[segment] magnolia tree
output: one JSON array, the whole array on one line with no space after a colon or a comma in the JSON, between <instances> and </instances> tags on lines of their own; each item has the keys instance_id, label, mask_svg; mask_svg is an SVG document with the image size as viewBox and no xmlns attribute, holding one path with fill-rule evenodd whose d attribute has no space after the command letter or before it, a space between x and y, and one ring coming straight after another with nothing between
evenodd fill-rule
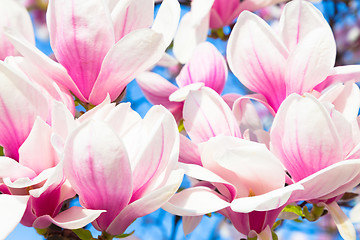
<instances>
[{"instance_id":1,"label":"magnolia tree","mask_svg":"<svg viewBox=\"0 0 360 240\"><path fill-rule=\"evenodd\" d=\"M0 206L1 212L0 239L5 239L19 223L34 228L47 239L56 236L61 239L95 239L84 227L90 224L102 234L97 239L106 240L128 236L126 230L134 220L162 208L172 214L182 216L184 234L194 231L203 216L216 212L229 219L242 239L277 240L276 228L281 222L301 219L314 221L327 214L331 216L341 236L346 240L357 239L353 222L360 222L360 206L354 206L348 218L339 204L356 196L356 187L360 182L360 131L359 122L360 92L356 83L360 78L360 65L335 66L336 44L332 30L320 11L311 2L294 0L286 4L276 1L244 0L195 0L181 3L192 7L180 20L180 5L177 0L154 1L150 0L59 0L18 2L14 0L0 0L0 141L3 151L0 161ZM154 105L143 118L131 108L130 103L121 102L127 86L135 78L147 99ZM31 10L35 26L45 26L54 55L49 57L36 48L31 20L26 7ZM230 70L250 92L244 96L236 93L222 94ZM226 57L207 40L208 36L219 38L227 44ZM156 64L172 73L171 81L151 70ZM279 14L278 23L271 26L262 18L271 15L270 8ZM179 189L185 175L191 182L191 187ZM69 202L77 197L81 206L69 206ZM154 19L154 5L160 5Z\"/></svg>"}]
</instances>

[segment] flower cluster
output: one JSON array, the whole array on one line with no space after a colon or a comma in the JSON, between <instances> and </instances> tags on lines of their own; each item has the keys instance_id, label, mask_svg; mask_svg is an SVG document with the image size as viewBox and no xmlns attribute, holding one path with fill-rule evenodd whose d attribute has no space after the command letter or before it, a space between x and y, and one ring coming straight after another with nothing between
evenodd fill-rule
<instances>
[{"instance_id":1,"label":"flower cluster","mask_svg":"<svg viewBox=\"0 0 360 240\"><path fill-rule=\"evenodd\" d=\"M182 217L185 234L192 233L204 215L216 212L230 220L235 229L247 239L275 239L276 220L304 219L315 221L327 212L331 215L343 239L357 239L353 224L339 206L338 201L360 183L360 91L356 83L360 78L360 65L335 66L336 44L332 30L320 11L311 3L304 0L295 0L283 5L278 25L272 26L252 12L281 1L193 0L189 11L180 19L180 3L176 0L75 0L26 1L24 5L14 0L0 0L0 144L3 150L0 160L0 204L3 214L0 229L0 239L5 239L18 223L35 228L46 237L51 236L51 225L84 237L84 227L90 223L103 234L98 239L122 238L131 222L160 208ZM31 19L25 7L46 13L46 23L53 55L48 57L36 47ZM145 96L153 105L143 118L126 102L122 101L127 86L134 78ZM222 95L229 74L233 74L251 93L243 95L232 92ZM226 58L207 38L208 34L227 41ZM172 74L171 80L152 71L155 65L161 66ZM350 213L352 221L360 221L359 206ZM185 176L191 180L191 187L178 190ZM77 197L81 206L68 207L68 202ZM226 35L222 29L229 26L231 31ZM154 18L155 4L160 6Z\"/></svg>"}]
</instances>

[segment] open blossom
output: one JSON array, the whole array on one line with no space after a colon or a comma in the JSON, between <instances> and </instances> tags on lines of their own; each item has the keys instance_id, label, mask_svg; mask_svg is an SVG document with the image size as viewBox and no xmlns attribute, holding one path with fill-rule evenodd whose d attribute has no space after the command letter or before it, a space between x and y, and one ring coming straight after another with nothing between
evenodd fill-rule
<instances>
[{"instance_id":1,"label":"open blossom","mask_svg":"<svg viewBox=\"0 0 360 240\"><path fill-rule=\"evenodd\" d=\"M0 143L4 148L5 155L16 160L20 159L18 150L28 136L35 122L38 117L45 121L51 125L51 111L52 101L55 100L65 103L68 109L74 114L74 103L69 92L62 89L42 75L38 75L36 71L30 67L27 76L21 69L25 70L29 65L22 57L8 57L5 62L0 61L1 77L1 89L6 89L6 91L1 91L0 96L0 100L1 104L0 109L2 120L0 123Z\"/></svg>"},{"instance_id":2,"label":"open blossom","mask_svg":"<svg viewBox=\"0 0 360 240\"><path fill-rule=\"evenodd\" d=\"M4 34L4 28L11 28L15 29L21 33L30 43L35 44L34 32L31 21L30 16L25 7L13 0L1 0L0 3L0 60L4 60L8 56L12 56L19 55L18 50L17 52L11 43Z\"/></svg>"},{"instance_id":3,"label":"open blossom","mask_svg":"<svg viewBox=\"0 0 360 240\"><path fill-rule=\"evenodd\" d=\"M335 89L325 97L333 100L332 104L324 99L319 100L309 94L302 96L294 94L285 99L275 117L270 134L271 151L277 155L287 170L293 182L302 184L305 190L301 192L297 192L291 196L291 201L299 201L303 200L326 206L338 226L341 235L346 239L355 239L355 230L345 215L335 202L341 195L355 187L360 182L360 168L359 151L360 147L359 128L356 115L360 105L360 95L358 87L354 84L350 84L342 89Z\"/></svg>"},{"instance_id":4,"label":"open blossom","mask_svg":"<svg viewBox=\"0 0 360 240\"><path fill-rule=\"evenodd\" d=\"M83 102L88 102L95 105L101 103L109 93L112 101L116 100L129 82L139 73L147 69L159 60L170 43L175 32L180 13L179 4L174 0L168 0L163 3L153 24L153 12L152 1L144 1L151 7L144 7L139 0L128 1L125 5L123 1L115 2L111 1L107 2L94 0L90 1L84 0L74 2L70 1L51 0L48 7L47 20L50 36L50 42L56 58L59 63L52 61L9 30L8 35L15 47L38 68L38 70L69 90ZM152 29L148 28L152 23Z\"/></svg>"},{"instance_id":5,"label":"open blossom","mask_svg":"<svg viewBox=\"0 0 360 240\"><path fill-rule=\"evenodd\" d=\"M0 177L1 181L0 188L1 193L0 198L1 206L8 208L3 212L2 217L6 219L6 224L1 226L0 238L3 239L17 226L19 222L28 227L43 228L47 227L52 223L66 227L71 223L71 227L80 228L92 221L100 215L102 211L83 209L79 207L73 207L60 213L64 201L75 196L75 192L65 178L63 172L63 164L51 143L51 138L54 132L52 127L39 117L37 117L29 134L18 150L19 155L18 159L14 159L7 157L0 157ZM70 112L66 110L70 116Z\"/></svg>"},{"instance_id":6,"label":"open blossom","mask_svg":"<svg viewBox=\"0 0 360 240\"><path fill-rule=\"evenodd\" d=\"M113 235L122 234L131 223L137 218L148 214L160 208L177 190L181 183L183 176L183 171L177 167L179 150L179 135L176 123L170 112L160 106L155 106L149 110L144 119L131 109L129 104L122 103L117 106L109 103L109 98L103 103L80 117L75 128L64 143L64 172L72 187L79 196L80 204L87 209L95 209L105 211L92 223L97 230Z\"/></svg>"},{"instance_id":7,"label":"open blossom","mask_svg":"<svg viewBox=\"0 0 360 240\"><path fill-rule=\"evenodd\" d=\"M254 14L246 11L241 13L230 36L227 51L229 66L232 71L243 84L251 90L262 95L266 100L266 104L276 112L283 100L292 93L302 94L314 90L321 91L332 82L353 80L359 77L359 66L351 66L334 67L336 51L335 41L331 29L319 10L318 10L309 2L296 0L288 3L284 9L280 21L281 30L279 35L274 32L266 22Z\"/></svg>"},{"instance_id":8,"label":"open blossom","mask_svg":"<svg viewBox=\"0 0 360 240\"><path fill-rule=\"evenodd\" d=\"M177 121L178 121L182 118L183 102L190 89L198 89L203 86L210 87L220 94L223 90L227 76L227 68L225 60L219 51L209 42L205 42L198 45L189 61L184 65L176 79L177 87L159 75L151 72L146 72L139 75L136 79L144 94L149 101L153 104L161 104L171 111Z\"/></svg>"},{"instance_id":9,"label":"open blossom","mask_svg":"<svg viewBox=\"0 0 360 240\"><path fill-rule=\"evenodd\" d=\"M219 212L230 219L238 231L246 235L261 234L269 235L268 226L272 226L283 206L287 202L292 191L302 188L298 185L294 185L290 188L285 188L285 171L277 158L267 149L266 145L242 139L243 135L247 136L249 129L254 131L262 125L260 123L250 124L252 120L257 121L254 109L249 109L245 101L241 102L241 112L234 113L220 96L213 90L205 86L198 90L191 90L185 99L183 112L185 129L191 140L180 134L180 165L188 176L201 180L198 184L175 195L168 204L164 205L164 209L174 214L185 216L184 221L185 230L187 233L194 229L202 215L215 211ZM255 136L256 140L267 143L268 138L261 135ZM256 174L256 181L251 177L258 171L262 173ZM262 171L260 166L264 166L264 173ZM271 168L273 172L267 172ZM244 133L240 129L245 129Z\"/></svg>"},{"instance_id":10,"label":"open blossom","mask_svg":"<svg viewBox=\"0 0 360 240\"><path fill-rule=\"evenodd\" d=\"M246 235L261 234L270 234L268 233L263 233L267 228L271 228L282 209L287 202L290 196L293 191L302 189L301 185L293 185L289 187L285 187L285 182L286 174L283 167L278 159L262 144L230 136L217 136L212 138L208 141L200 144L201 165L193 164L180 164L187 175L196 179L201 180L198 185L184 190L176 194L168 203L164 205L164 209L174 214L185 216L199 216L216 211L229 218L237 230Z\"/></svg>"},{"instance_id":11,"label":"open blossom","mask_svg":"<svg viewBox=\"0 0 360 240\"><path fill-rule=\"evenodd\" d=\"M246 0L242 1L234 0L192 0L191 5L191 10L182 17L179 27L174 39L174 53L177 59L182 63L187 62L197 45L206 40L209 29L217 29L232 24L235 18L244 10L255 11L262 8L283 1L281 0Z\"/></svg>"}]
</instances>

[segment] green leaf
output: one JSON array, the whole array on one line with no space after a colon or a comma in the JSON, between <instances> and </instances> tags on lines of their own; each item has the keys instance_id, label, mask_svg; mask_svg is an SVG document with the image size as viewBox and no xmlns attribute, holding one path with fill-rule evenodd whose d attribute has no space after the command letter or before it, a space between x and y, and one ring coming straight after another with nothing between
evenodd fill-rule
<instances>
[{"instance_id":1,"label":"green leaf","mask_svg":"<svg viewBox=\"0 0 360 240\"><path fill-rule=\"evenodd\" d=\"M291 212L299 216L304 217L305 217L305 216L300 206L292 205L288 205L281 211L284 212Z\"/></svg>"},{"instance_id":2,"label":"green leaf","mask_svg":"<svg viewBox=\"0 0 360 240\"><path fill-rule=\"evenodd\" d=\"M0 146L0 156L4 156L4 153L3 148L4 147Z\"/></svg>"},{"instance_id":3,"label":"green leaf","mask_svg":"<svg viewBox=\"0 0 360 240\"><path fill-rule=\"evenodd\" d=\"M257 236L251 238L249 237L248 236L247 240L257 240Z\"/></svg>"},{"instance_id":4,"label":"green leaf","mask_svg":"<svg viewBox=\"0 0 360 240\"><path fill-rule=\"evenodd\" d=\"M135 230L130 233L126 234L126 233L114 236L116 238L125 238L131 235L135 232Z\"/></svg>"},{"instance_id":5,"label":"green leaf","mask_svg":"<svg viewBox=\"0 0 360 240\"><path fill-rule=\"evenodd\" d=\"M94 239L90 231L82 228L78 229L74 229L72 230L80 239L85 240L90 240Z\"/></svg>"}]
</instances>

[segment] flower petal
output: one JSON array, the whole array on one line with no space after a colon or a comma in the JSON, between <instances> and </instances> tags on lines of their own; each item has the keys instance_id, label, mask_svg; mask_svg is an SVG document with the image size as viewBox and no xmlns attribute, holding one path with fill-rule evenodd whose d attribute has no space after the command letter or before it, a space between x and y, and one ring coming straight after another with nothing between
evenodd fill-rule
<instances>
[{"instance_id":1,"label":"flower petal","mask_svg":"<svg viewBox=\"0 0 360 240\"><path fill-rule=\"evenodd\" d=\"M115 217L128 203L130 199L132 191L132 182L131 169L126 150L122 142L109 126L99 121L92 120L85 123L73 132L69 137L65 145L64 162L64 171L67 178L78 195L83 206L89 209L107 210L108 212L101 215L96 221L102 230L106 229L111 222Z\"/></svg>"},{"instance_id":2,"label":"flower petal","mask_svg":"<svg viewBox=\"0 0 360 240\"><path fill-rule=\"evenodd\" d=\"M170 102L169 100L169 96L178 89L178 88L160 75L153 72L144 72L137 76L136 80L145 96L151 103L155 105L160 104L169 109L170 108L176 105L180 105L178 103Z\"/></svg>"},{"instance_id":3,"label":"flower petal","mask_svg":"<svg viewBox=\"0 0 360 240\"><path fill-rule=\"evenodd\" d=\"M183 190L172 197L162 208L167 211L173 214L183 216L198 216L217 211L230 206L230 203L226 201L224 197L216 192L206 187L199 186L201 187L194 187Z\"/></svg>"},{"instance_id":4,"label":"flower petal","mask_svg":"<svg viewBox=\"0 0 360 240\"><path fill-rule=\"evenodd\" d=\"M322 200L327 200L338 196L346 192L346 191L350 191L357 185L360 180L360 160L356 159L357 160L351 160L343 161L336 163L313 174L303 179L298 182L304 187L304 191L295 192L292 194L291 199L292 202L297 201L307 201L315 199Z\"/></svg>"},{"instance_id":5,"label":"flower petal","mask_svg":"<svg viewBox=\"0 0 360 240\"><path fill-rule=\"evenodd\" d=\"M192 2L192 6L191 11L185 14L182 18L178 27L178 29L174 38L174 43L173 50L174 54L178 60L182 63L186 63L190 58L194 50L198 44L206 40L209 28L210 14L210 10L214 0L198 0Z\"/></svg>"},{"instance_id":6,"label":"flower petal","mask_svg":"<svg viewBox=\"0 0 360 240\"><path fill-rule=\"evenodd\" d=\"M18 55L18 53L9 41L4 34L3 29L5 27L15 29L23 35L31 44L35 45L34 32L30 16L25 7L21 4L15 1L9 0L4 0L0 2L0 60L4 60L7 56L11 56Z\"/></svg>"},{"instance_id":7,"label":"flower petal","mask_svg":"<svg viewBox=\"0 0 360 240\"><path fill-rule=\"evenodd\" d=\"M289 172L294 181L298 181L334 163L341 161L343 158L342 144L338 133L328 111L325 108L317 99L308 94L303 97L293 94L284 101L275 117L270 134L271 149L279 158Z\"/></svg>"},{"instance_id":8,"label":"flower petal","mask_svg":"<svg viewBox=\"0 0 360 240\"><path fill-rule=\"evenodd\" d=\"M108 51L115 44L115 37L111 17L106 5L103 1L91 0L79 0L75 1L61 0L50 0L47 13L47 23L49 27L50 38L50 42L56 58L65 68L85 98L88 99L94 84L100 71L103 60Z\"/></svg>"},{"instance_id":9,"label":"flower petal","mask_svg":"<svg viewBox=\"0 0 360 240\"><path fill-rule=\"evenodd\" d=\"M198 91L191 91L185 101L183 113L184 119L184 126L191 139L194 143L204 142L213 137L221 134L230 136L241 137L240 131L236 121L229 107L219 95L214 90L204 87Z\"/></svg>"},{"instance_id":10,"label":"flower petal","mask_svg":"<svg viewBox=\"0 0 360 240\"><path fill-rule=\"evenodd\" d=\"M168 47L173 39L179 23L180 15L180 6L177 0L163 0L153 24L152 29L154 31L162 34L165 43L165 47Z\"/></svg>"},{"instance_id":11,"label":"flower petal","mask_svg":"<svg viewBox=\"0 0 360 240\"><path fill-rule=\"evenodd\" d=\"M184 234L185 236L189 234L199 225L201 221L203 216L183 216L182 219L183 228Z\"/></svg>"},{"instance_id":12,"label":"flower petal","mask_svg":"<svg viewBox=\"0 0 360 240\"><path fill-rule=\"evenodd\" d=\"M109 51L107 55L106 55L102 64L101 70L92 90L90 97L90 102L96 105L102 102L109 92L112 101L116 99L121 93L129 82L138 74L155 64L162 56L165 49L162 35L155 32L149 29L139 29L128 34L119 41Z\"/></svg>"},{"instance_id":13,"label":"flower petal","mask_svg":"<svg viewBox=\"0 0 360 240\"><path fill-rule=\"evenodd\" d=\"M255 92L260 93L266 98L268 102L276 111L282 101L285 97L286 92L284 78L284 73L286 65L286 60L288 53L284 45L266 22L254 14L244 10L240 15L230 36L227 49L227 58L230 68L235 75L246 87Z\"/></svg>"},{"instance_id":14,"label":"flower petal","mask_svg":"<svg viewBox=\"0 0 360 240\"><path fill-rule=\"evenodd\" d=\"M111 13L111 17L114 24L115 39L116 43L118 41L127 34L137 29L146 28L150 27L153 21L154 17L154 2L150 0L146 1L138 0L125 0L123 1L117 1L112 9Z\"/></svg>"},{"instance_id":15,"label":"flower petal","mask_svg":"<svg viewBox=\"0 0 360 240\"><path fill-rule=\"evenodd\" d=\"M327 208L335 223L341 236L344 240L349 240L356 239L356 232L354 227L350 220L335 201L332 202L328 204L323 203L320 205L324 205Z\"/></svg>"},{"instance_id":16,"label":"flower petal","mask_svg":"<svg viewBox=\"0 0 360 240\"><path fill-rule=\"evenodd\" d=\"M324 34L325 34L324 38L332 38L332 31L328 23L321 12L311 3L306 1L294 1L285 5L280 20L280 24L282 37L284 42L289 50L290 51L294 50L299 43L312 31L325 30Z\"/></svg>"},{"instance_id":17,"label":"flower petal","mask_svg":"<svg viewBox=\"0 0 360 240\"><path fill-rule=\"evenodd\" d=\"M320 29L315 31L315 30L306 35L299 43L294 50L290 52L287 62L285 74L285 80L287 88L287 94L295 93L302 94L310 91L317 85L326 79L327 76L330 75L335 63L336 49L335 41L333 35L329 36L325 30Z\"/></svg>"},{"instance_id":18,"label":"flower petal","mask_svg":"<svg viewBox=\"0 0 360 240\"><path fill-rule=\"evenodd\" d=\"M180 88L190 84L200 82L204 83L204 85L213 89L218 93L221 94L224 87L227 76L227 66L224 58L214 45L208 42L205 42L198 45L195 49L192 56L182 69L176 79L176 80Z\"/></svg>"},{"instance_id":19,"label":"flower petal","mask_svg":"<svg viewBox=\"0 0 360 240\"><path fill-rule=\"evenodd\" d=\"M153 212L164 205L174 194L178 189L180 185L183 178L183 171L180 169L172 172L167 182L163 187L156 189L134 202L129 205L120 213L106 230L106 232L115 235L122 234L126 229L136 218L141 217Z\"/></svg>"},{"instance_id":20,"label":"flower petal","mask_svg":"<svg viewBox=\"0 0 360 240\"><path fill-rule=\"evenodd\" d=\"M267 211L278 208L282 206L287 203L292 193L304 189L304 187L300 184L293 184L288 186L273 190L264 194L248 197L238 198L232 201L231 205L231 209L236 212L247 213L254 211Z\"/></svg>"},{"instance_id":21,"label":"flower petal","mask_svg":"<svg viewBox=\"0 0 360 240\"><path fill-rule=\"evenodd\" d=\"M25 79L8 65L0 60L0 74L2 81L0 81L0 89L6 89L6 91L1 91L0 98L0 112L1 116L0 127L0 144L4 147L6 156L19 160L18 149L28 136L37 116L41 117L43 119L47 119L48 113L48 106L46 100L37 87L26 79Z\"/></svg>"},{"instance_id":22,"label":"flower petal","mask_svg":"<svg viewBox=\"0 0 360 240\"><path fill-rule=\"evenodd\" d=\"M87 101L74 82L68 74L65 68L60 64L52 60L38 49L18 34L10 29L8 29L6 34L9 39L15 47L29 62L33 63L37 70L41 73L47 75L51 79L55 81L60 85L64 86L68 89L82 101L87 103Z\"/></svg>"},{"instance_id":23,"label":"flower petal","mask_svg":"<svg viewBox=\"0 0 360 240\"><path fill-rule=\"evenodd\" d=\"M52 146L50 141L52 132L50 126L45 123L44 121L39 118L37 118L31 131L28 137L19 149L19 154L20 158L19 163L24 166L28 167L33 170L34 170L36 174L40 174L44 170L53 167L57 164L59 160Z\"/></svg>"},{"instance_id":24,"label":"flower petal","mask_svg":"<svg viewBox=\"0 0 360 240\"><path fill-rule=\"evenodd\" d=\"M29 197L30 196L16 196L4 194L0 194L0 202L2 217L0 221L0 239L5 239L14 229L19 223L25 211Z\"/></svg>"},{"instance_id":25,"label":"flower petal","mask_svg":"<svg viewBox=\"0 0 360 240\"><path fill-rule=\"evenodd\" d=\"M33 227L41 229L46 228L52 223L62 228L67 229L76 229L81 228L85 226L93 221L100 216L101 213L105 212L105 210L98 210L86 209L79 207L74 206L60 213L54 217L48 215L44 215L37 218L33 223Z\"/></svg>"}]
</instances>

